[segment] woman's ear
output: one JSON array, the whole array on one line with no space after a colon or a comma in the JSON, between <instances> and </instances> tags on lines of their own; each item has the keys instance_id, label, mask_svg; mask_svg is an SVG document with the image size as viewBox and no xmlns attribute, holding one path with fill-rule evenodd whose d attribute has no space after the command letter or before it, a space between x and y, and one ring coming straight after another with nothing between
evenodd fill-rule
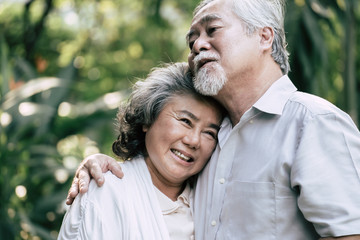
<instances>
[{"instance_id":1,"label":"woman's ear","mask_svg":"<svg viewBox=\"0 0 360 240\"><path fill-rule=\"evenodd\" d=\"M143 125L142 129L144 131L142 132L147 132L149 128L148 126Z\"/></svg>"},{"instance_id":2,"label":"woman's ear","mask_svg":"<svg viewBox=\"0 0 360 240\"><path fill-rule=\"evenodd\" d=\"M261 43L260 41L260 43L264 51L269 50L273 51L272 50L272 45L274 38L274 30L270 27L265 27L260 30Z\"/></svg>"}]
</instances>

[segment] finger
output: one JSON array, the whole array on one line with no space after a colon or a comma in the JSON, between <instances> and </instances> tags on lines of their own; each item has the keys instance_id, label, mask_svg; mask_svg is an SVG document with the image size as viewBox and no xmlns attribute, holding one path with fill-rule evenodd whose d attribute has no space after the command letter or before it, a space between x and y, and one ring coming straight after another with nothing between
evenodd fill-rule
<instances>
[{"instance_id":1,"label":"finger","mask_svg":"<svg viewBox=\"0 0 360 240\"><path fill-rule=\"evenodd\" d=\"M105 180L103 174L102 169L96 159L89 159L84 165L90 172L91 177L94 178L94 179L99 187L101 187L104 183Z\"/></svg>"},{"instance_id":2,"label":"finger","mask_svg":"<svg viewBox=\"0 0 360 240\"><path fill-rule=\"evenodd\" d=\"M78 194L79 193L78 178L75 177L70 188L66 199L66 203L67 205L71 205L73 202L75 198Z\"/></svg>"},{"instance_id":3,"label":"finger","mask_svg":"<svg viewBox=\"0 0 360 240\"><path fill-rule=\"evenodd\" d=\"M111 158L110 158L108 162L108 166L110 171L116 176L119 178L123 178L124 174L120 165L115 159Z\"/></svg>"},{"instance_id":4,"label":"finger","mask_svg":"<svg viewBox=\"0 0 360 240\"><path fill-rule=\"evenodd\" d=\"M72 205L72 204L74 200L74 198L70 198L69 195L66 199L66 205Z\"/></svg>"},{"instance_id":5,"label":"finger","mask_svg":"<svg viewBox=\"0 0 360 240\"><path fill-rule=\"evenodd\" d=\"M85 168L83 168L79 170L78 175L79 181L78 179L79 185L78 183L79 188L79 192L82 193L83 193L87 192L90 181L90 176L88 170Z\"/></svg>"}]
</instances>

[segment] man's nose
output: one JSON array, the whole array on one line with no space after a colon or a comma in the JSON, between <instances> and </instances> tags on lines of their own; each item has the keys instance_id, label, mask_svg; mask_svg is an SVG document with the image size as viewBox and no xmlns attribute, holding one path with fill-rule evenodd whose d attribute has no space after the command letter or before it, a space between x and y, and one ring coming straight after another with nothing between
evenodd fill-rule
<instances>
[{"instance_id":1,"label":"man's nose","mask_svg":"<svg viewBox=\"0 0 360 240\"><path fill-rule=\"evenodd\" d=\"M210 49L211 48L211 44L209 42L207 37L205 36L200 35L195 41L193 45L192 52L196 53L197 54L201 52L201 51L205 51Z\"/></svg>"}]
</instances>

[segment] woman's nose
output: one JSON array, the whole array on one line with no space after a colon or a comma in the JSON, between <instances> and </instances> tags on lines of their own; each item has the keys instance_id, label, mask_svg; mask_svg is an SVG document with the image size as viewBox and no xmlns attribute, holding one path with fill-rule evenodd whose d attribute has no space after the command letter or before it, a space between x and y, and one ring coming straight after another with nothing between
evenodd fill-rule
<instances>
[{"instance_id":1,"label":"woman's nose","mask_svg":"<svg viewBox=\"0 0 360 240\"><path fill-rule=\"evenodd\" d=\"M198 149L200 146L200 133L199 133L195 131L188 131L184 136L183 140L184 144L188 146L193 149Z\"/></svg>"}]
</instances>

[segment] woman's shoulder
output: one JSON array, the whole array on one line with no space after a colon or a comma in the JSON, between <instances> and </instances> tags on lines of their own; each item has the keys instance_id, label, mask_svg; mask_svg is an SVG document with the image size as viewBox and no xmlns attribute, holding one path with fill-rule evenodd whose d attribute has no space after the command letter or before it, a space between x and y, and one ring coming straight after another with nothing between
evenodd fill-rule
<instances>
[{"instance_id":1,"label":"woman's shoulder","mask_svg":"<svg viewBox=\"0 0 360 240\"><path fill-rule=\"evenodd\" d=\"M119 161L118 163L121 167L124 174L123 180L124 179L133 175L135 175L139 174L139 172L147 171L147 167L143 157L139 156L130 160ZM120 179L114 175L111 171L109 171L104 174L105 178L105 179L109 179L113 180Z\"/></svg>"},{"instance_id":2,"label":"woman's shoulder","mask_svg":"<svg viewBox=\"0 0 360 240\"><path fill-rule=\"evenodd\" d=\"M110 171L104 173L105 182L102 187L98 187L95 180L91 180L89 188L89 193L94 192L103 191L109 191L113 192L115 190L119 190L120 187L126 188L133 185L137 180L138 178L146 176L148 174L148 170L145 162L142 157L137 157L131 160L120 162L117 163L121 165L122 170L124 174L124 177L120 179Z\"/></svg>"}]
</instances>

